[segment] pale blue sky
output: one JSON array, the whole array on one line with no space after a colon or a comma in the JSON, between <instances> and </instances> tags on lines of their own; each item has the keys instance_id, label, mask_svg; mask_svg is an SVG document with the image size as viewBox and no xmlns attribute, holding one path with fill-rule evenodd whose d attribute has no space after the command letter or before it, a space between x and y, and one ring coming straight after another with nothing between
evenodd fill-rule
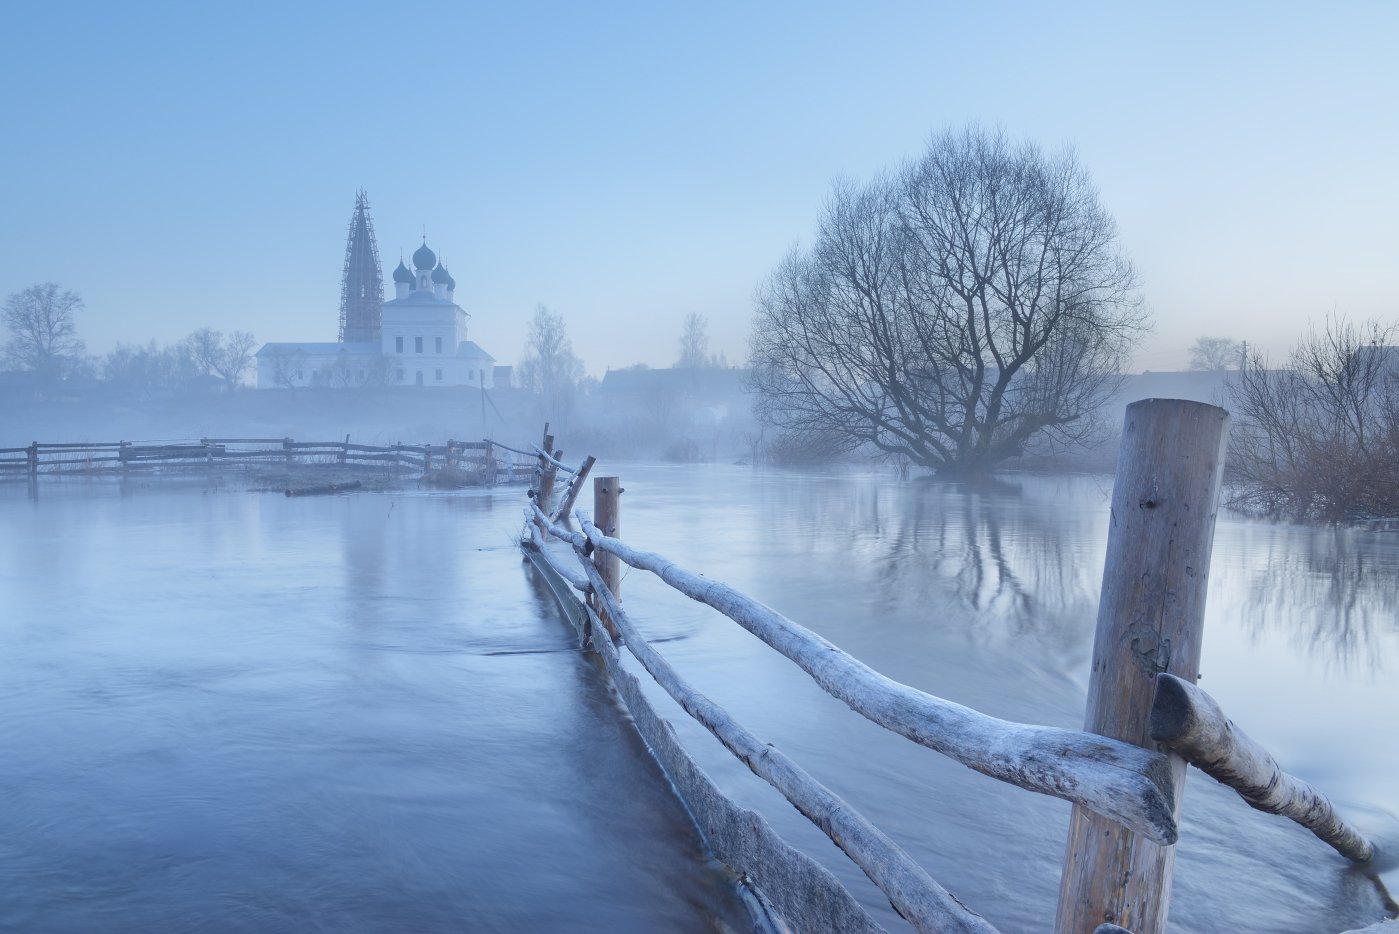
<instances>
[{"instance_id":1,"label":"pale blue sky","mask_svg":"<svg viewBox=\"0 0 1399 934\"><path fill-rule=\"evenodd\" d=\"M1249 4L807 3L313 4L10 3L0 53L0 295L50 279L83 293L79 330L96 353L119 341L173 340L200 326L252 330L260 340L334 340L345 229L357 187L368 189L386 275L423 229L453 271L474 339L503 362L516 362L536 302L563 313L587 369L674 362L682 318L693 310L709 317L715 349L743 360L754 286L793 243L807 240L833 178L864 178L917 152L932 129L975 119L1052 147L1071 143L1094 176L1141 276L1157 327L1136 358L1141 369L1176 369L1197 335L1235 336L1281 353L1306 324L1334 309L1357 318L1397 315L1393 277L1399 238L1399 3Z\"/></svg>"}]
</instances>

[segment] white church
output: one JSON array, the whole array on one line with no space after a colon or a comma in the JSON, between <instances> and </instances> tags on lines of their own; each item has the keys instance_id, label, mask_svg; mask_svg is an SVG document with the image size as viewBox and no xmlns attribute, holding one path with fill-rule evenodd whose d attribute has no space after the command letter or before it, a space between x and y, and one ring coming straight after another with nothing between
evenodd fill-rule
<instances>
[{"instance_id":1,"label":"white church","mask_svg":"<svg viewBox=\"0 0 1399 934\"><path fill-rule=\"evenodd\" d=\"M426 241L412 254L412 272L401 261L393 273L395 298L382 302L382 278L363 194L351 224L342 297L340 342L268 343L256 353L258 389L309 387L342 388L381 385L494 388L494 358L467 336L468 313L454 301L455 281Z\"/></svg>"}]
</instances>

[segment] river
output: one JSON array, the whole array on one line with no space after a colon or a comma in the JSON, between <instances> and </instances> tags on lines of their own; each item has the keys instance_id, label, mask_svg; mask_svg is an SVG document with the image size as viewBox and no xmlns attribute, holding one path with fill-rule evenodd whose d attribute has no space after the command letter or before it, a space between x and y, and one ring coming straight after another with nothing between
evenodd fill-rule
<instances>
[{"instance_id":1,"label":"river","mask_svg":"<svg viewBox=\"0 0 1399 934\"><path fill-rule=\"evenodd\" d=\"M372 493L301 499L150 478L139 482L44 482L32 500L21 483L0 491L0 930L668 931L742 929L747 918L728 874L705 858L686 816L513 544L521 523L521 490ZM1003 718L1068 727L1080 726L1105 541L1110 478L1009 476L985 487L897 479L884 471L806 474L725 466L623 465L623 538L753 594L893 678ZM1337 932L1379 919L1399 809L1399 754L1391 724L1399 704L1399 535L1261 523L1224 514L1217 528L1200 682L1241 726L1381 841L1380 875L1359 871L1291 822L1256 812L1197 771L1187 781L1170 922L1176 931ZM622 589L635 620L683 674L868 815L958 897L1007 932L1050 928L1070 806L988 779L863 721L738 627L633 570ZM891 931L902 923L863 876L789 806L672 706L662 706L716 781L833 870Z\"/></svg>"}]
</instances>

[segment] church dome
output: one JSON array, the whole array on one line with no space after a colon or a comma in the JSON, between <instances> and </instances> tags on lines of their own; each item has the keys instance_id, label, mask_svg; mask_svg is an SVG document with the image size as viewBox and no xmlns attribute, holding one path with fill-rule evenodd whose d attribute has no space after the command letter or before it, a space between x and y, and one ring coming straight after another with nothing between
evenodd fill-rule
<instances>
[{"instance_id":1,"label":"church dome","mask_svg":"<svg viewBox=\"0 0 1399 934\"><path fill-rule=\"evenodd\" d=\"M432 281L437 284L445 284L451 279L445 268L439 262L431 276Z\"/></svg>"},{"instance_id":2,"label":"church dome","mask_svg":"<svg viewBox=\"0 0 1399 934\"><path fill-rule=\"evenodd\" d=\"M412 273L407 268L401 259L399 265L394 271L392 277L395 283L411 284L414 280Z\"/></svg>"},{"instance_id":3,"label":"church dome","mask_svg":"<svg viewBox=\"0 0 1399 934\"><path fill-rule=\"evenodd\" d=\"M446 274L446 283L449 290L455 290L456 282L454 278L453 278L448 271ZM443 272L446 272L445 267Z\"/></svg>"},{"instance_id":4,"label":"church dome","mask_svg":"<svg viewBox=\"0 0 1399 934\"><path fill-rule=\"evenodd\" d=\"M433 268L437 262L437 258L435 253L425 243L413 253L412 258L415 268L420 270Z\"/></svg>"}]
</instances>

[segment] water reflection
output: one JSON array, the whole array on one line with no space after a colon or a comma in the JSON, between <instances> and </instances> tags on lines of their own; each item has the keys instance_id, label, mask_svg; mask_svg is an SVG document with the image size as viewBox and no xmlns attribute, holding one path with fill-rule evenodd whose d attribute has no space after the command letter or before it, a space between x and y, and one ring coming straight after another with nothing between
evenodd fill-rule
<instances>
[{"instance_id":1,"label":"water reflection","mask_svg":"<svg viewBox=\"0 0 1399 934\"><path fill-rule=\"evenodd\" d=\"M1399 552L1385 534L1348 529L1258 526L1247 531L1249 563L1254 565L1239 612L1250 632L1258 636L1272 629L1287 636L1291 645L1344 670L1374 670L1382 666L1386 645L1399 631L1394 609L1399 603Z\"/></svg>"},{"instance_id":2,"label":"water reflection","mask_svg":"<svg viewBox=\"0 0 1399 934\"><path fill-rule=\"evenodd\" d=\"M871 518L866 546L885 609L891 611L922 605L931 609L924 622L935 625L969 625L988 634L1032 639L1060 653L1079 646L1091 621L1101 557L1093 552L1101 535L1093 529L1099 517L1095 510L1049 510L1024 497L1021 486L1007 483L969 488L962 484L922 483L895 489L891 505Z\"/></svg>"}]
</instances>

